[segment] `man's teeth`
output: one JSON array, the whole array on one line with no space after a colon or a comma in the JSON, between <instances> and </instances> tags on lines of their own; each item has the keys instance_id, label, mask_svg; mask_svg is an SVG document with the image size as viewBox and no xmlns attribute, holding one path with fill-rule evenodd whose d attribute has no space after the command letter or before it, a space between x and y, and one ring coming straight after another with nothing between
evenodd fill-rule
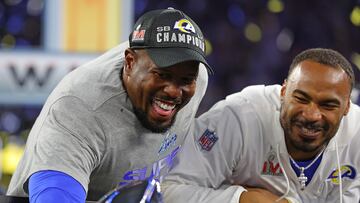
<instances>
[{"instance_id":1,"label":"man's teeth","mask_svg":"<svg viewBox=\"0 0 360 203\"><path fill-rule=\"evenodd\" d=\"M311 129L304 127L302 127L302 131L307 134L311 134L316 133L320 130L316 129Z\"/></svg>"},{"instance_id":2,"label":"man's teeth","mask_svg":"<svg viewBox=\"0 0 360 203\"><path fill-rule=\"evenodd\" d=\"M160 101L156 100L155 103L157 105L161 108L165 110L171 110L175 108L175 105L172 105L164 103Z\"/></svg>"}]
</instances>

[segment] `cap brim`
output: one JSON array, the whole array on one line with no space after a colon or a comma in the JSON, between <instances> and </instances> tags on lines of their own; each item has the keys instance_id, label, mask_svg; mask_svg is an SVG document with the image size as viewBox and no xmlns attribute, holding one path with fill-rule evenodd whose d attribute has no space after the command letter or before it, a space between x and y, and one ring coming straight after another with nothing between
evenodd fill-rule
<instances>
[{"instance_id":1,"label":"cap brim","mask_svg":"<svg viewBox=\"0 0 360 203\"><path fill-rule=\"evenodd\" d=\"M199 53L198 52L191 49L185 48L174 48L168 47L170 48L147 48L145 49L146 51L150 57L158 67L168 67L182 62L189 61L197 61L203 63L206 67L208 71L209 74L213 74L214 72L213 70L206 61L204 57Z\"/></svg>"}]
</instances>

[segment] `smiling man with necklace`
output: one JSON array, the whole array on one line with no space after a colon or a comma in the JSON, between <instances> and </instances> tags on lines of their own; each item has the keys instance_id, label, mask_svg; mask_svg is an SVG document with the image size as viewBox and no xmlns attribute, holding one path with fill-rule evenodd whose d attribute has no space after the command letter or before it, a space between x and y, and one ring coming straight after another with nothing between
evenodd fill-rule
<instances>
[{"instance_id":1,"label":"smiling man with necklace","mask_svg":"<svg viewBox=\"0 0 360 203\"><path fill-rule=\"evenodd\" d=\"M355 79L351 65L341 54L331 49L316 48L306 50L295 57L292 63L287 77L282 85L260 85L247 87L240 92L227 96L225 100L220 101L207 112L196 119L181 151L174 167L164 182L165 193L165 201L173 203L200 203L204 202L209 203L225 202L236 203L253 203L257 202L266 203L280 202L305 203L351 203L360 201L360 179L357 171L360 167L360 157L358 151L360 144L360 107L350 102L350 95Z\"/></svg>"}]
</instances>

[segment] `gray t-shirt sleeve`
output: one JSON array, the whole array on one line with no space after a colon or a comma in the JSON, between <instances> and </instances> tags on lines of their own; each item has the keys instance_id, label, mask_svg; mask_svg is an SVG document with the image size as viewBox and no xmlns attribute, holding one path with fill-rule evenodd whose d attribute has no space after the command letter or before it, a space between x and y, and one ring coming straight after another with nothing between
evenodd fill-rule
<instances>
[{"instance_id":1,"label":"gray t-shirt sleeve","mask_svg":"<svg viewBox=\"0 0 360 203\"><path fill-rule=\"evenodd\" d=\"M63 172L71 176L81 183L87 192L91 172L100 164L105 142L101 126L96 117L95 112L90 109L78 98L68 96L60 99L51 106L42 126L39 129L37 138L28 145L34 147L32 158L33 163L30 170L29 176L34 173L41 170L54 170Z\"/></svg>"}]
</instances>

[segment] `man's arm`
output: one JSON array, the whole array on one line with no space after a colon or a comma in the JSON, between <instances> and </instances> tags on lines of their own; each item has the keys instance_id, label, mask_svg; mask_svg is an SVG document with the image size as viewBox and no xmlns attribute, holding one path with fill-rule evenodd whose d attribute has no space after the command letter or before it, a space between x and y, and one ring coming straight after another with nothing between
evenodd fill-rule
<instances>
[{"instance_id":1,"label":"man's arm","mask_svg":"<svg viewBox=\"0 0 360 203\"><path fill-rule=\"evenodd\" d=\"M227 179L232 175L233 170L237 165L238 160L240 156L242 146L241 135L237 134L241 132L239 123L233 121L237 120L231 109L227 108L223 108L223 100L195 121L191 127L183 145L182 150L174 161L174 167L166 178L163 183L164 198L165 202L231 202L237 203L241 194L245 189L241 186L226 184Z\"/></svg>"},{"instance_id":2,"label":"man's arm","mask_svg":"<svg viewBox=\"0 0 360 203\"><path fill-rule=\"evenodd\" d=\"M281 203L289 203L289 201L285 199L280 199L282 200L277 201L279 198L280 197L272 193L267 190L259 188L247 188L247 191L242 193L240 197L239 203L272 203L276 202Z\"/></svg>"},{"instance_id":3,"label":"man's arm","mask_svg":"<svg viewBox=\"0 0 360 203\"><path fill-rule=\"evenodd\" d=\"M248 122L254 117L247 101L240 99L235 101L236 106L228 105L228 101L222 101L218 103L211 109L200 117L195 120L184 143L182 150L174 161L175 163L173 168L163 182L163 189L165 202L170 202L174 203L186 202L190 203L197 202L218 203L216 202L237 203L268 202L275 202L279 197L263 189L252 188L247 191L244 187L233 182L233 171L241 164L248 164L248 160L242 160L246 150L243 143L249 144L247 140L250 136L244 138L243 133L257 133L253 130L249 131L249 128L254 129L259 129L255 121L250 124ZM287 202L286 200L282 200L281 203ZM249 173L247 170L243 173Z\"/></svg>"},{"instance_id":4,"label":"man's arm","mask_svg":"<svg viewBox=\"0 0 360 203\"><path fill-rule=\"evenodd\" d=\"M64 202L73 203L84 203L86 198L86 193L84 189L80 183L70 176L64 173L57 171L46 170L37 172L32 175L29 180L29 197L30 203L41 203Z\"/></svg>"}]
</instances>

